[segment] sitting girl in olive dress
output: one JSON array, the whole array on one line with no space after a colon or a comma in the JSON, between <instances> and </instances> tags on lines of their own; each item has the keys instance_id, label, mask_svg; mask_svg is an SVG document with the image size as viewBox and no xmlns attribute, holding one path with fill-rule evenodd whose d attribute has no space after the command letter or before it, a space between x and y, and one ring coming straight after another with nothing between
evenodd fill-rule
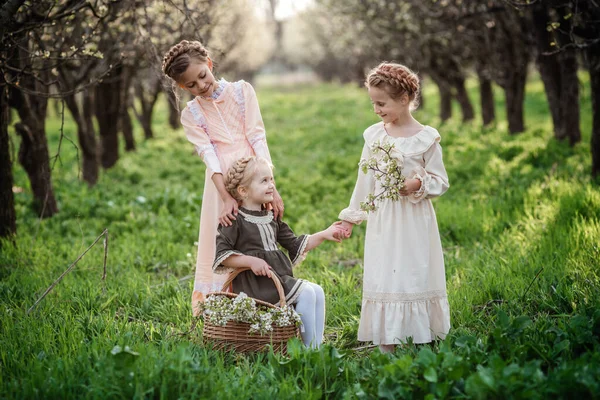
<instances>
[{"instance_id":1,"label":"sitting girl in olive dress","mask_svg":"<svg viewBox=\"0 0 600 400\"><path fill-rule=\"evenodd\" d=\"M321 244L325 240L340 242L334 235L340 231L340 222L335 223L325 230L311 235L302 235L297 237L286 223L273 217L273 211L264 209L264 205L273 201L275 189L271 165L265 158L247 157L236 161L229 170L225 179L225 185L228 191L240 204L237 217L230 226L219 225L216 241L216 257L213 266L213 272L226 274L237 268L248 267L252 269L239 274L233 281L233 292L238 293L243 292L251 297L275 304L279 302L279 297L271 278L273 273L279 279L284 289L286 304L294 304L302 320L301 332L302 340L306 346L316 348L320 346L323 340L325 317L325 302L323 289L319 285L293 276L292 268L304 259L307 252ZM288 252L289 257L278 247L278 243Z\"/></svg>"}]
</instances>

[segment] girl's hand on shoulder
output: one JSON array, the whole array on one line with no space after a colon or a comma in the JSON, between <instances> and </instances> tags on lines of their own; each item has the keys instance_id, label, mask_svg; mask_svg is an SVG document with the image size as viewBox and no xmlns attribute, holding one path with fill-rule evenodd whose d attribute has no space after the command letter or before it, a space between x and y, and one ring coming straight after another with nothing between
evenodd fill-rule
<instances>
[{"instance_id":1,"label":"girl's hand on shoulder","mask_svg":"<svg viewBox=\"0 0 600 400\"><path fill-rule=\"evenodd\" d=\"M270 204L275 219L281 219L283 218L284 210L284 204L282 199L280 195L276 189L275 188L273 195L273 200Z\"/></svg>"},{"instance_id":2,"label":"girl's hand on shoulder","mask_svg":"<svg viewBox=\"0 0 600 400\"><path fill-rule=\"evenodd\" d=\"M255 275L260 276L266 276L270 278L271 278L271 268L267 262L261 259L256 257L252 257L252 260L250 261L250 265L249 265Z\"/></svg>"},{"instance_id":3,"label":"girl's hand on shoulder","mask_svg":"<svg viewBox=\"0 0 600 400\"><path fill-rule=\"evenodd\" d=\"M235 220L238 213L238 202L231 196L225 200L223 210L219 218L219 222L224 226L231 226L233 220Z\"/></svg>"},{"instance_id":4,"label":"girl's hand on shoulder","mask_svg":"<svg viewBox=\"0 0 600 400\"><path fill-rule=\"evenodd\" d=\"M418 179L406 179L404 188L400 191L400 195L406 196L419 190L421 186L421 181Z\"/></svg>"}]
</instances>

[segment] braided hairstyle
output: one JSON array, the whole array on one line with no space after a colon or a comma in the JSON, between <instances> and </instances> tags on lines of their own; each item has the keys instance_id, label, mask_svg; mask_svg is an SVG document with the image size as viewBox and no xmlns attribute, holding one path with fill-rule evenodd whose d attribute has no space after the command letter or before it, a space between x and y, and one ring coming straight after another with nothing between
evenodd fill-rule
<instances>
[{"instance_id":1,"label":"braided hairstyle","mask_svg":"<svg viewBox=\"0 0 600 400\"><path fill-rule=\"evenodd\" d=\"M193 41L183 40L170 48L163 58L162 67L162 72L176 82L180 77L194 61L203 63L208 61L209 55L207 49L198 41Z\"/></svg>"},{"instance_id":2,"label":"braided hairstyle","mask_svg":"<svg viewBox=\"0 0 600 400\"><path fill-rule=\"evenodd\" d=\"M418 96L420 89L420 82L417 74L405 66L400 64L383 62L369 72L365 82L365 86L370 87L377 87L383 89L389 94L391 98L395 100L399 99L402 95L407 94L411 105L411 110L418 108Z\"/></svg>"},{"instance_id":3,"label":"braided hairstyle","mask_svg":"<svg viewBox=\"0 0 600 400\"><path fill-rule=\"evenodd\" d=\"M238 190L241 187L247 187L252 179L256 171L259 164L262 163L272 168L268 160L258 157L252 156L238 159L228 170L224 180L225 188L231 196L239 202L242 202L242 197Z\"/></svg>"}]
</instances>

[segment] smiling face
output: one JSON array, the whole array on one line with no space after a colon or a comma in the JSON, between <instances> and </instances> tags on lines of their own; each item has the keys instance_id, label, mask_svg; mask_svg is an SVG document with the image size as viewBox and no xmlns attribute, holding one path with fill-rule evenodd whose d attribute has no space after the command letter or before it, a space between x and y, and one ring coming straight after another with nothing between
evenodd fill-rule
<instances>
[{"instance_id":1,"label":"smiling face","mask_svg":"<svg viewBox=\"0 0 600 400\"><path fill-rule=\"evenodd\" d=\"M409 111L409 104L406 93L404 94L397 99L393 99L385 90L379 87L369 86L368 91L370 97L374 108L374 112L382 119L384 123L393 123L401 116Z\"/></svg>"},{"instance_id":2,"label":"smiling face","mask_svg":"<svg viewBox=\"0 0 600 400\"><path fill-rule=\"evenodd\" d=\"M178 82L181 86L181 87L189 92L194 96L198 96L207 97L211 96L217 86L217 83L214 76L211 71L211 64L204 62L192 62L188 67L185 72L180 75Z\"/></svg>"},{"instance_id":3,"label":"smiling face","mask_svg":"<svg viewBox=\"0 0 600 400\"><path fill-rule=\"evenodd\" d=\"M275 188L273 174L270 166L265 163L259 163L256 168L250 182L247 186L239 188L242 199L242 205L249 209L260 209L260 206L273 201L274 192Z\"/></svg>"}]
</instances>

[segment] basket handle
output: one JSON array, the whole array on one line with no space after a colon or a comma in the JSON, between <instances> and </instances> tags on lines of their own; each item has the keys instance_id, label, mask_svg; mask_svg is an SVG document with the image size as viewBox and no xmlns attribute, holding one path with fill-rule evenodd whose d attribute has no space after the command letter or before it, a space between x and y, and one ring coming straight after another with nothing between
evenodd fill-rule
<instances>
[{"instance_id":1,"label":"basket handle","mask_svg":"<svg viewBox=\"0 0 600 400\"><path fill-rule=\"evenodd\" d=\"M276 274L272 272L271 277L279 295L280 301L281 306L285 306L286 304L284 291L281 283ZM223 286L222 291L226 291L229 286L232 282L239 274L243 272L252 269L249 267L240 267L242 268L237 268L229 275L228 279L224 282Z\"/></svg>"}]
</instances>

